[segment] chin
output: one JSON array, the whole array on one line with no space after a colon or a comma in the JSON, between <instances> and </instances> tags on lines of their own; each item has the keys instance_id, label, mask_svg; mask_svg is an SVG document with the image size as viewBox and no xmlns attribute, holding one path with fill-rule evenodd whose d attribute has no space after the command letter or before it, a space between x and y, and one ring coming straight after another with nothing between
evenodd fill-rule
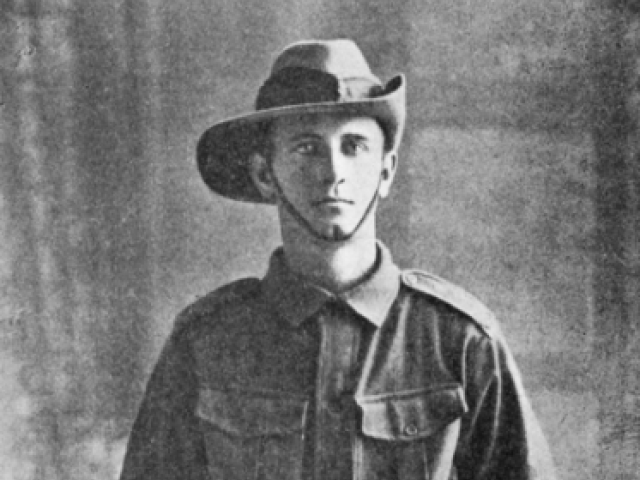
<instances>
[{"instance_id":1,"label":"chin","mask_svg":"<svg viewBox=\"0 0 640 480\"><path fill-rule=\"evenodd\" d=\"M335 224L330 228L323 229L323 234L328 238L330 238L334 241L350 241L363 238L369 236L364 229L358 228L355 232L356 224L347 226Z\"/></svg>"},{"instance_id":2,"label":"chin","mask_svg":"<svg viewBox=\"0 0 640 480\"><path fill-rule=\"evenodd\" d=\"M346 229L338 225L326 225L317 229L318 233L326 237L331 238L340 237L348 235L350 232Z\"/></svg>"}]
</instances>

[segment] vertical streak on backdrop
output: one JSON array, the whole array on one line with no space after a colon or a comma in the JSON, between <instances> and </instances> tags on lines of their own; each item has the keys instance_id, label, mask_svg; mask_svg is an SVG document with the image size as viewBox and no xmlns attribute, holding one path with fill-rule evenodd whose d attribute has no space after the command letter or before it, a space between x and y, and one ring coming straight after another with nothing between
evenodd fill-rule
<instances>
[{"instance_id":1,"label":"vertical streak on backdrop","mask_svg":"<svg viewBox=\"0 0 640 480\"><path fill-rule=\"evenodd\" d=\"M15 411L13 422L9 425L7 438L3 438L3 474L9 475L13 469L20 469L25 476L36 472L35 456L47 458L46 443L40 443L36 431L32 431L32 421L40 404L36 390L43 390L44 375L38 367L45 349L40 332L40 315L43 310L40 284L42 280L33 271L38 262L35 256L40 253L34 227L36 197L30 188L41 154L41 150L37 136L37 114L35 92L35 66L33 62L35 27L26 6L18 4L9 19L3 16L3 23L13 36L7 42L12 45L5 67L9 86L5 111L9 122L6 130L8 138L20 138L19 144L10 143L10 158L21 158L19 163L10 162L2 167L8 169L3 184L10 226L5 233L11 235L12 242L6 254L12 282L4 291L2 334L8 348L3 350L3 370L14 375L10 387L3 392L3 402L9 405L10 418ZM32 444L28 450L24 448L30 439ZM16 345L24 345L26 349L12 348Z\"/></svg>"},{"instance_id":2,"label":"vertical streak on backdrop","mask_svg":"<svg viewBox=\"0 0 640 480\"><path fill-rule=\"evenodd\" d=\"M638 47L640 18L632 3L608 0L600 3L600 15L594 29L593 57L592 61L597 99L593 114L593 132L598 159L597 166L598 185L597 192L596 269L595 275L596 307L596 335L594 369L600 375L596 384L600 399L600 478L621 480L635 478L640 470L640 381L640 339L638 332L640 327L638 289L640 282L639 216L640 170L638 151L638 67L640 60Z\"/></svg>"},{"instance_id":3,"label":"vertical streak on backdrop","mask_svg":"<svg viewBox=\"0 0 640 480\"><path fill-rule=\"evenodd\" d=\"M16 288L9 297L11 303L16 302L18 306L12 344L13 358L18 364L19 393L11 406L17 414L16 434L11 440L13 450L9 462L3 464L15 478L64 478L63 467L67 453L61 440L67 433L65 420L76 408L72 379L76 365L73 338L73 290L68 281L67 214L72 188L73 150L68 150L70 77L69 67L72 57L64 33L67 27L64 2L45 8L36 1L20 1L13 4L16 61L15 68L10 73L13 77L12 113L17 143L13 158L18 162L12 166L15 183L11 191L11 222L19 233L16 238L13 268L13 283Z\"/></svg>"},{"instance_id":4,"label":"vertical streak on backdrop","mask_svg":"<svg viewBox=\"0 0 640 480\"><path fill-rule=\"evenodd\" d=\"M129 425L126 420L134 415L146 375L145 353L150 341L151 282L149 205L155 199L149 192L154 158L143 155L147 137L143 117L147 103L142 93L145 87L144 54L141 49L145 26L145 3L128 0L113 2L76 2L71 12L71 34L77 54L74 96L74 143L77 149L76 181L78 185L75 201L81 205L80 231L74 256L79 259L80 270L74 274L82 284L82 294L79 299L87 316L79 316L85 349L80 359L92 362L92 369L83 369L84 416L76 421L91 427L78 440L78 447L88 461L94 462L104 478L115 477Z\"/></svg>"}]
</instances>

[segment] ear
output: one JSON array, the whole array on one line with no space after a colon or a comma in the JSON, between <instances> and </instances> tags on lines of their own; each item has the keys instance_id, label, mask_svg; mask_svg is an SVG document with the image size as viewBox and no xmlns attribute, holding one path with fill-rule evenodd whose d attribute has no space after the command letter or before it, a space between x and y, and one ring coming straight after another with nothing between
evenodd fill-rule
<instances>
[{"instance_id":1,"label":"ear","mask_svg":"<svg viewBox=\"0 0 640 480\"><path fill-rule=\"evenodd\" d=\"M383 156L382 163L381 180L379 190L379 196L385 199L388 195L396 173L397 167L397 154L394 150L390 152L385 152Z\"/></svg>"},{"instance_id":2,"label":"ear","mask_svg":"<svg viewBox=\"0 0 640 480\"><path fill-rule=\"evenodd\" d=\"M251 155L248 160L249 168L249 173L254 184L260 192L265 200L272 202L276 199L276 189L273 180L271 170L265 157L261 154L256 152Z\"/></svg>"}]
</instances>

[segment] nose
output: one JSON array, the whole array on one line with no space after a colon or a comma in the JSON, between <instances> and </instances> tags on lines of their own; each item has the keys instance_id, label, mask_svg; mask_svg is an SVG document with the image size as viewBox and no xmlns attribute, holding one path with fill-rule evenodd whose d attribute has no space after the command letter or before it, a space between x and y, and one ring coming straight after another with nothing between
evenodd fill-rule
<instances>
[{"instance_id":1,"label":"nose","mask_svg":"<svg viewBox=\"0 0 640 480\"><path fill-rule=\"evenodd\" d=\"M319 163L320 175L322 183L327 186L342 183L345 179L347 165L344 153L339 146L332 146L327 148Z\"/></svg>"}]
</instances>

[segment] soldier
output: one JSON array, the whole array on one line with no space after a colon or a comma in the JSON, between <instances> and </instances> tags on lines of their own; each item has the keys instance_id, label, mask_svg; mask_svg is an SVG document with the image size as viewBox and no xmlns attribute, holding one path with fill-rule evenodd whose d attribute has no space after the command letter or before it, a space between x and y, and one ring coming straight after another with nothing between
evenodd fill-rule
<instances>
[{"instance_id":1,"label":"soldier","mask_svg":"<svg viewBox=\"0 0 640 480\"><path fill-rule=\"evenodd\" d=\"M255 112L215 124L203 134L196 149L202 179L216 193L236 200L276 205L283 243L272 255L266 276L235 281L197 301L182 312L153 372L132 431L121 480L218 479L363 479L434 479L554 479L550 454L522 386L520 375L492 313L464 290L421 270L401 271L376 235L376 209L391 188L398 162L397 153L405 122L405 78L400 74L385 84L373 75L360 49L350 40L296 42L280 53L258 94Z\"/></svg>"}]
</instances>

